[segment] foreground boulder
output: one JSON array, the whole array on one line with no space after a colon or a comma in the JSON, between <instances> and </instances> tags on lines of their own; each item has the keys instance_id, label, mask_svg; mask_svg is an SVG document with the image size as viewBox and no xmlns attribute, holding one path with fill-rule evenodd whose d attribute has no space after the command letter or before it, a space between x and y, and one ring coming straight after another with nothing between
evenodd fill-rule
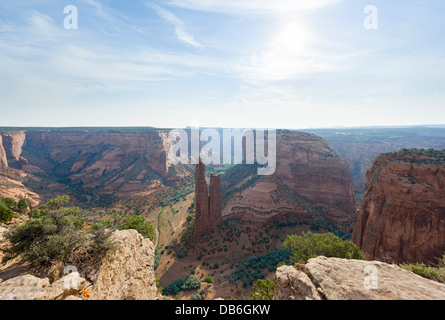
<instances>
[{"instance_id":1,"label":"foreground boulder","mask_svg":"<svg viewBox=\"0 0 445 320\"><path fill-rule=\"evenodd\" d=\"M150 240L145 238L135 230L114 231L111 237L117 245L117 249L106 256L97 264L85 268L81 266L68 266L74 271L51 283L48 278L39 278L29 274L19 276L0 282L0 300L81 300L152 300L158 298L154 268L154 255L155 249L153 244Z\"/></svg>"},{"instance_id":2,"label":"foreground boulder","mask_svg":"<svg viewBox=\"0 0 445 320\"><path fill-rule=\"evenodd\" d=\"M79 294L88 284L88 283L85 279L81 278L77 272L69 274L50 285L48 278L44 278L42 279L29 274L22 276L15 277L0 283L0 300L62 300L71 295Z\"/></svg>"},{"instance_id":3,"label":"foreground boulder","mask_svg":"<svg viewBox=\"0 0 445 320\"><path fill-rule=\"evenodd\" d=\"M102 264L98 270L94 285L91 289L90 299L97 300L152 300L157 298L157 293L156 280L154 270L154 261L155 249L153 244L149 239L145 238L135 230L114 231L111 238L117 243L118 249L103 260Z\"/></svg>"},{"instance_id":4,"label":"foreground boulder","mask_svg":"<svg viewBox=\"0 0 445 320\"><path fill-rule=\"evenodd\" d=\"M376 261L369 261L334 258L328 258L320 256L309 260L302 270L298 270L291 266L282 266L276 270L274 300L441 300L445 299L445 285L419 276L398 266Z\"/></svg>"}]
</instances>

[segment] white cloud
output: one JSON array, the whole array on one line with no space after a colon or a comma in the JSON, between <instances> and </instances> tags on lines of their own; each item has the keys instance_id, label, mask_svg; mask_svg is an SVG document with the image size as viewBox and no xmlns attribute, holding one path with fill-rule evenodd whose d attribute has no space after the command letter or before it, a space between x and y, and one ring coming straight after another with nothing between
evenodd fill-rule
<instances>
[{"instance_id":1,"label":"white cloud","mask_svg":"<svg viewBox=\"0 0 445 320\"><path fill-rule=\"evenodd\" d=\"M175 33L178 39L183 42L195 47L203 47L203 45L194 39L193 35L192 35L185 30L184 24L182 20L177 17L169 11L157 5L151 4L145 4L151 8L162 18L169 23L173 25L175 29Z\"/></svg>"},{"instance_id":2,"label":"white cloud","mask_svg":"<svg viewBox=\"0 0 445 320\"><path fill-rule=\"evenodd\" d=\"M271 14L275 13L286 14L291 14L297 12L308 10L313 10L343 1L344 0L262 0L171 0L169 4L176 6L194 10L241 14Z\"/></svg>"}]
</instances>

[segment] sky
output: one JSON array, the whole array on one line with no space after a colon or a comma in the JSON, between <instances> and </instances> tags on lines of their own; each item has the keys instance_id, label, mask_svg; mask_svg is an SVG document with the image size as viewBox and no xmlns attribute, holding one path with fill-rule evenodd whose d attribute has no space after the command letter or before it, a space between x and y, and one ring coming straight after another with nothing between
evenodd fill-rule
<instances>
[{"instance_id":1,"label":"sky","mask_svg":"<svg viewBox=\"0 0 445 320\"><path fill-rule=\"evenodd\" d=\"M68 127L73 126L146 126L170 128L182 128L187 126L302 129L308 128L445 124L445 1L441 0L224 0L13 0L0 0L0 126Z\"/></svg>"}]
</instances>

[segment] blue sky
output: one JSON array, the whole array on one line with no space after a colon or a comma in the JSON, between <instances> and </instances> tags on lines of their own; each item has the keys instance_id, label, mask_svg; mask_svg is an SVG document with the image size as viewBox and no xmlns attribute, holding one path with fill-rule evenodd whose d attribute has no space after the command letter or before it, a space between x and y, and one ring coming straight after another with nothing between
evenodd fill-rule
<instances>
[{"instance_id":1,"label":"blue sky","mask_svg":"<svg viewBox=\"0 0 445 320\"><path fill-rule=\"evenodd\" d=\"M165 1L79 0L0 0L0 126L149 126L178 128L198 123L203 126L288 128L306 128L381 125L445 124L445 1L393 0L275 0L169 0ZM64 8L72 4L78 9L78 30L64 29ZM366 17L364 7L374 5L378 10L378 28L369 30L362 25Z\"/></svg>"}]
</instances>

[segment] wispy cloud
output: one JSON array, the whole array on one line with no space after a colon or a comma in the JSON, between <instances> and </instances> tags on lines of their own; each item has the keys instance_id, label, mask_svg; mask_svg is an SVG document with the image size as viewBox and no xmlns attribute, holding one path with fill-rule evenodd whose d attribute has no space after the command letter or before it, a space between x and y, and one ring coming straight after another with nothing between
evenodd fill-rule
<instances>
[{"instance_id":1,"label":"wispy cloud","mask_svg":"<svg viewBox=\"0 0 445 320\"><path fill-rule=\"evenodd\" d=\"M288 14L308 10L313 10L336 3L343 1L344 0L278 0L274 1L268 0L223 0L171 0L169 4L172 5L189 9L212 12L217 12L243 14L261 14L282 13Z\"/></svg>"},{"instance_id":2,"label":"wispy cloud","mask_svg":"<svg viewBox=\"0 0 445 320\"><path fill-rule=\"evenodd\" d=\"M189 33L185 29L183 21L177 17L169 11L157 5L147 3L146 5L154 10L157 14L159 16L166 21L174 26L176 35L179 40L190 45L194 47L203 47L203 45L199 42Z\"/></svg>"}]
</instances>

